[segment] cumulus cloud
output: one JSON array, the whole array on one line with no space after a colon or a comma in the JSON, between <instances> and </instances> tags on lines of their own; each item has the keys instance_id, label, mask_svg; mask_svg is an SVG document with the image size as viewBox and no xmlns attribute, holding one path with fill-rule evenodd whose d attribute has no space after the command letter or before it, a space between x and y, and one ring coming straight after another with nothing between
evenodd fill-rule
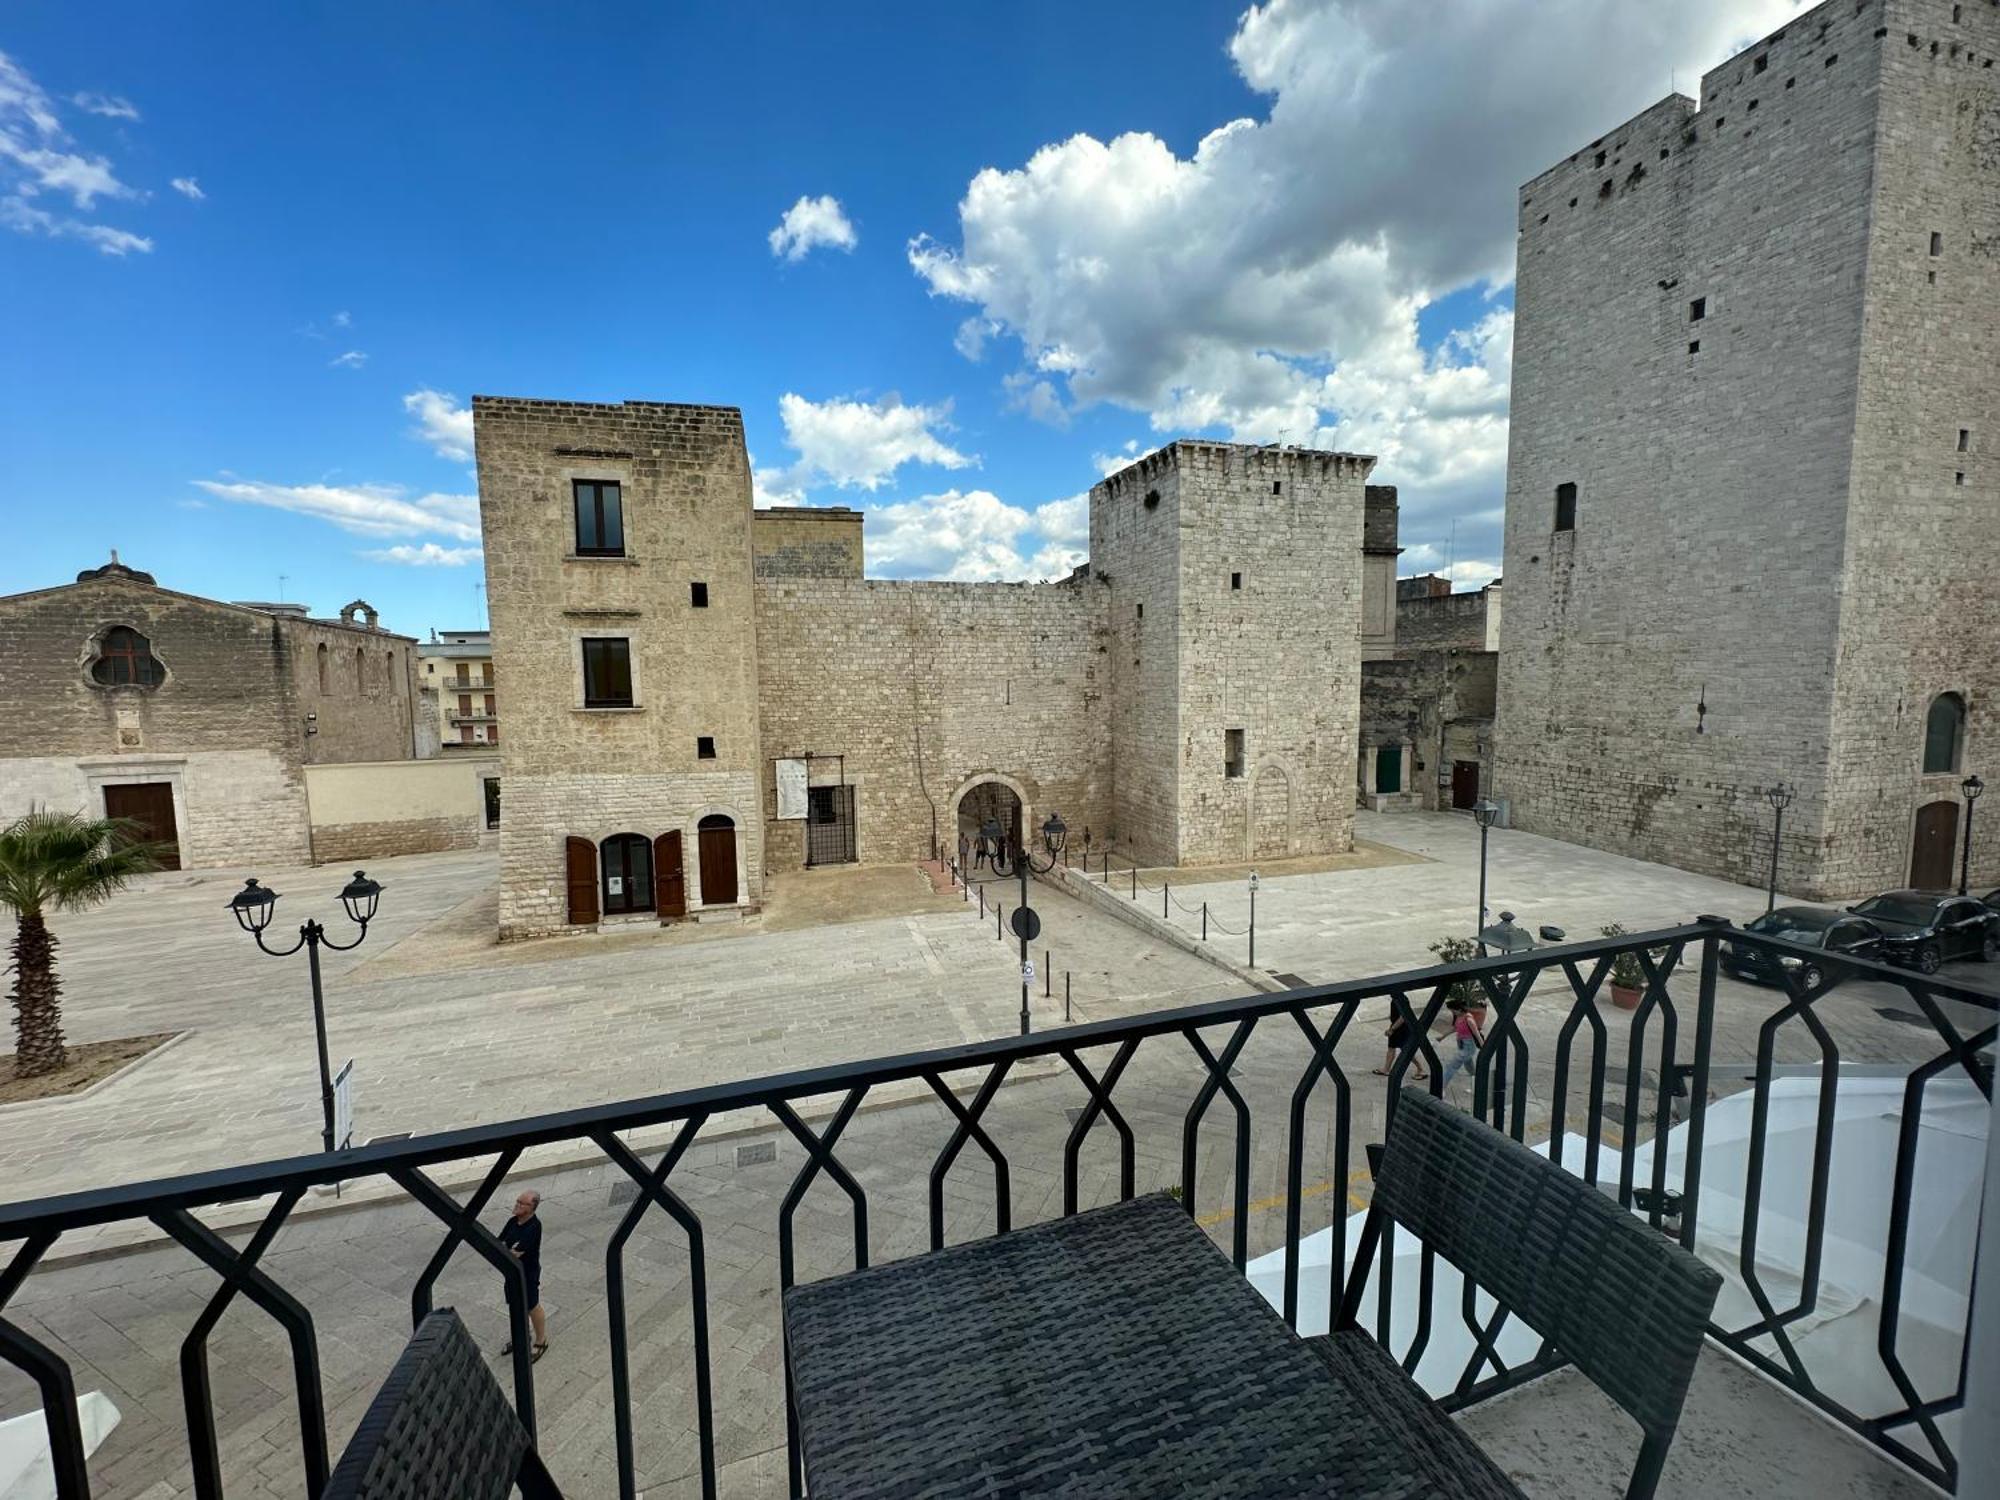
<instances>
[{"instance_id":1,"label":"cumulus cloud","mask_svg":"<svg viewBox=\"0 0 2000 1500\"><path fill-rule=\"evenodd\" d=\"M799 262L814 249L825 245L850 253L858 242L857 234L838 200L829 194L817 197L801 196L784 214L779 224L769 232L767 239L772 255L789 262Z\"/></svg>"},{"instance_id":2,"label":"cumulus cloud","mask_svg":"<svg viewBox=\"0 0 2000 1500\"><path fill-rule=\"evenodd\" d=\"M70 96L70 102L86 113L102 117L138 121L141 117L137 108L129 101L121 97L95 92L85 91Z\"/></svg>"},{"instance_id":3,"label":"cumulus cloud","mask_svg":"<svg viewBox=\"0 0 2000 1500\"><path fill-rule=\"evenodd\" d=\"M388 538L434 534L465 543L479 541L478 496L435 493L412 497L403 488L391 485L342 486L323 484L289 485L231 478L195 481L196 487L218 499L288 511L322 520L356 535Z\"/></svg>"},{"instance_id":4,"label":"cumulus cloud","mask_svg":"<svg viewBox=\"0 0 2000 1500\"><path fill-rule=\"evenodd\" d=\"M191 200L198 201L204 200L206 195L194 177L178 177L171 179L170 184L173 189Z\"/></svg>"},{"instance_id":5,"label":"cumulus cloud","mask_svg":"<svg viewBox=\"0 0 2000 1500\"><path fill-rule=\"evenodd\" d=\"M89 213L100 199L134 199L141 196L120 180L107 158L78 148L62 124L53 101L19 62L0 52L0 226L17 233L80 240L113 257L152 250L152 240L138 234L54 211L37 199L66 197L74 210ZM106 104L131 108L122 100L106 100ZM118 113L113 109L98 109L94 113Z\"/></svg>"},{"instance_id":6,"label":"cumulus cloud","mask_svg":"<svg viewBox=\"0 0 2000 1500\"><path fill-rule=\"evenodd\" d=\"M473 417L469 406L461 406L454 395L428 388L421 388L403 397L404 408L417 419L416 435L429 444L440 456L457 461L468 461L473 457L474 445ZM337 326L346 326L344 312L336 317Z\"/></svg>"},{"instance_id":7,"label":"cumulus cloud","mask_svg":"<svg viewBox=\"0 0 2000 1500\"><path fill-rule=\"evenodd\" d=\"M1050 502L1033 511L1008 503L987 490L961 491L955 488L868 510L865 521L864 548L868 572L877 576L931 578L958 581L1012 581L1059 578L1085 557L1074 531L1077 509L1086 497Z\"/></svg>"},{"instance_id":8,"label":"cumulus cloud","mask_svg":"<svg viewBox=\"0 0 2000 1500\"><path fill-rule=\"evenodd\" d=\"M401 544L387 548L366 550L360 555L374 561L413 566L441 566L456 567L479 561L483 556L483 550L479 546L444 547L435 543L427 542L416 546Z\"/></svg>"},{"instance_id":9,"label":"cumulus cloud","mask_svg":"<svg viewBox=\"0 0 2000 1500\"><path fill-rule=\"evenodd\" d=\"M788 469L763 471L763 482L770 493L799 491L819 485L876 490L904 465L914 463L956 469L977 465L977 458L959 451L938 436L938 430L949 430L951 403L905 405L893 393L873 402L838 397L818 403L789 392L780 397L779 409L787 443L800 456Z\"/></svg>"},{"instance_id":10,"label":"cumulus cloud","mask_svg":"<svg viewBox=\"0 0 2000 1500\"><path fill-rule=\"evenodd\" d=\"M988 353L1003 334L1018 345L1021 371L1008 390L1031 414L1107 402L1145 413L1157 432L1219 429L1242 441L1283 441L1377 452L1377 480L1402 486L1406 520L1431 529L1448 516L1497 505L1504 469L1512 313L1492 302L1442 344L1419 339L1418 313L1459 288L1502 289L1511 277L1516 186L1658 98L1670 70L1690 78L1795 13L1793 0L1679 0L1673 4L1609 6L1598 0L1439 0L1419 26L1392 0L1270 0L1243 12L1228 50L1240 77L1270 101L1261 118L1220 122L1186 158L1145 132L1103 141L1082 134L1041 147L1022 166L978 172L961 199L956 244L919 235L907 248L910 263L931 294L973 305L954 342L969 359Z\"/></svg>"},{"instance_id":11,"label":"cumulus cloud","mask_svg":"<svg viewBox=\"0 0 2000 1500\"><path fill-rule=\"evenodd\" d=\"M329 362L330 367L338 368L359 369L364 366L368 358L367 352L356 350L349 350L337 356Z\"/></svg>"}]
</instances>

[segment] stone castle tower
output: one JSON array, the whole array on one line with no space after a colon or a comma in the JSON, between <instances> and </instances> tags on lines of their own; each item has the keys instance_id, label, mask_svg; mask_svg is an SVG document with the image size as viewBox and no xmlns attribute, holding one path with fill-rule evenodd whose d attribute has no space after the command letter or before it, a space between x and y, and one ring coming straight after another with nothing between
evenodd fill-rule
<instances>
[{"instance_id":1,"label":"stone castle tower","mask_svg":"<svg viewBox=\"0 0 2000 1500\"><path fill-rule=\"evenodd\" d=\"M1521 189L1501 665L1493 789L1520 828L1761 884L1770 861L1772 812L1761 791L1780 780L1797 788L1780 847L1780 888L1819 899L1909 883L1955 885L1961 777L2000 779L2000 118L2000 5L1994 0L1829 0L1705 75L1699 102L1674 95L1580 150ZM1974 878L2000 876L2000 821L1990 804L1973 851Z\"/></svg>"}]
</instances>

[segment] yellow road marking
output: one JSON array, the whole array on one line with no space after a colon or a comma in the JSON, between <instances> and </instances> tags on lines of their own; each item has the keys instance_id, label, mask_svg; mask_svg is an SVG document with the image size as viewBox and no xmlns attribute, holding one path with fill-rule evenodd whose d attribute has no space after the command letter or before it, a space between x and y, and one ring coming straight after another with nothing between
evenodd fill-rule
<instances>
[{"instance_id":1,"label":"yellow road marking","mask_svg":"<svg viewBox=\"0 0 2000 1500\"><path fill-rule=\"evenodd\" d=\"M1351 1208L1359 1209L1367 1207L1367 1200L1352 1190L1355 1183L1368 1180L1369 1175L1365 1167L1349 1173L1346 1184L1348 1204ZM1234 1209L1223 1209L1207 1215L1198 1216L1195 1222L1205 1229L1227 1221L1234 1216ZM1247 1207L1253 1213L1283 1205L1287 1200L1287 1194L1277 1194L1250 1202ZM1301 1189L1301 1201L1333 1191L1334 1184L1328 1180Z\"/></svg>"}]
</instances>

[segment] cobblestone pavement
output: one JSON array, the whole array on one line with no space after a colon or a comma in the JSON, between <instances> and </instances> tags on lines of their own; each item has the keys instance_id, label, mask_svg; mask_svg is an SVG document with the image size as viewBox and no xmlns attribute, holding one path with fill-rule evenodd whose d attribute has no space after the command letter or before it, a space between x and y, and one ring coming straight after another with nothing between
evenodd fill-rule
<instances>
[{"instance_id":1,"label":"cobblestone pavement","mask_svg":"<svg viewBox=\"0 0 2000 1500\"><path fill-rule=\"evenodd\" d=\"M708 1082L834 1056L879 1054L1012 1031L1019 998L1016 951L969 911L665 947L644 971L661 996L695 995L712 1030L703 1052L676 1065ZM595 1011L631 1003L623 950L609 962L510 963L499 1000L490 974L448 976L333 990L368 1005L385 1043L425 1051L424 1031L487 1080L435 1104L455 1124L547 1108L550 1089L608 1099L662 1085L625 1082L664 1064L620 1055L655 1038L678 998L598 1032ZM79 1390L104 1389L125 1415L93 1464L99 1495L163 1500L189 1487L177 1369L178 1343L216 1281L180 1249L157 1245L37 1273L16 1297L11 1315L74 1362ZM718 1455L725 1494L781 1494L785 1477L776 1249L777 1206L807 1157L782 1130L696 1142L673 1179L706 1227ZM555 1347L536 1369L542 1442L568 1494L615 1493L604 1287L606 1237L629 1204L608 1165L518 1173L495 1202L528 1184L544 1192L545 1294ZM408 1288L440 1235L421 1210L397 1203L299 1217L281 1233L264 1266L316 1314L331 1436L339 1447L408 1333ZM1378 819L1365 836L1432 840L1435 863L1294 878L1304 883L1352 879L1317 918L1298 914L1290 952L1264 954L1266 904L1307 903L1282 881L1259 893L1260 961L1320 980L1429 962L1422 943L1459 925L1439 916L1441 894L1467 882L1456 819ZM678 1230L652 1212L627 1250L626 1281L640 1484L652 1495L697 1494L688 1263ZM242 1302L226 1313L209 1347L230 1495L302 1494L287 1352L274 1324ZM1048 949L1078 976L1079 1021L1226 995L1241 988L1231 977L1037 886ZM856 1115L837 1149L868 1195L869 1256L878 1262L928 1247L927 1173L952 1124L942 1104L926 1098ZM1346 1156L1335 1152L1333 1084L1317 1085L1298 1153L1306 1233L1366 1202L1363 1144L1381 1136L1381 1005L1358 1016L1339 1052L1353 1115ZM1254 1256L1282 1243L1290 1152L1285 1121L1310 1051L1302 1028L1282 1015L1257 1026L1233 1073L1252 1117L1246 1248ZM1587 929L1575 913L1591 892L1655 891L1659 909L1611 910L1631 927L1714 909L1736 912L1678 875L1536 840L1548 870L1513 869L1507 887L1525 919ZM984 1122L1009 1155L1014 1224L1061 1212L1063 1143L1088 1094L1065 1070L1001 1088ZM1134 1130L1137 1188L1186 1187L1182 1125L1205 1072L1186 1040L1169 1034L1142 1045L1114 1096ZM1852 985L1820 1006L1845 1059L1906 1063L1936 1050L1892 987ZM1233 1111L1217 1097L1197 1136L1193 1209L1225 1249L1236 1240ZM822 1176L797 1211L799 1276L835 1274L853 1263L848 1200ZM491 1349L505 1336L495 1278L461 1253L437 1290ZM1778 1003L1774 993L1724 982L1719 993L1717 1059L1748 1059ZM946 1230L954 1240L993 1228L993 1176L983 1156L968 1148L948 1182ZM1537 989L1521 1017L1530 1042L1531 1118L1546 1117L1554 1061L1549 1042L1568 1000ZM1116 1138L1100 1123L1084 1147L1079 1188L1085 1206L1118 1196ZM1613 1108L1622 1101L1629 1014L1604 1009ZM479 871L439 859L435 912L476 894ZM806 1010L780 1037L755 1038L763 1012L744 1015L743 997ZM231 945L181 935L177 962L250 962ZM835 974L860 997L836 1013L811 1013L810 999ZM0 1369L0 1416L33 1409L32 1388ZM1776 1033L1780 1060L1814 1061L1817 1051L1795 1022ZM309 1145L317 1124L310 1091L283 1128ZM291 1037L256 1044L285 1054L288 1079L305 1053ZM181 1002L227 1022L231 1001L206 996ZM1568 883L1571 855L1599 866L1593 881ZM1038 1028L1060 1016L1057 998L1034 1000ZM5 1152L32 1162L4 1115ZM1110 1049L1093 1049L1084 1060L1101 1073ZM1304 936L1319 921L1324 952Z\"/></svg>"}]
</instances>

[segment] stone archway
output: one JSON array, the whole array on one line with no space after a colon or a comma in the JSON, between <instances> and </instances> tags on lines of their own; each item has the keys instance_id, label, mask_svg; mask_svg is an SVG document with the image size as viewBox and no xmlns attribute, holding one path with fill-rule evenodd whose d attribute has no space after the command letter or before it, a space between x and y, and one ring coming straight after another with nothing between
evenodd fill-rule
<instances>
[{"instance_id":1,"label":"stone archway","mask_svg":"<svg viewBox=\"0 0 2000 1500\"><path fill-rule=\"evenodd\" d=\"M1292 852L1292 811L1291 780L1284 768L1274 762L1268 762L1259 767L1252 785L1248 856L1257 859L1282 857Z\"/></svg>"},{"instance_id":2,"label":"stone archway","mask_svg":"<svg viewBox=\"0 0 2000 1500\"><path fill-rule=\"evenodd\" d=\"M1018 849L1025 830L1031 827L1028 798L1024 787L1016 779L997 773L982 773L969 778L951 795L952 848L960 854L962 868L970 872L979 867L978 850L981 831L990 820L999 824L1008 850ZM986 867L991 867L991 850Z\"/></svg>"}]
</instances>

